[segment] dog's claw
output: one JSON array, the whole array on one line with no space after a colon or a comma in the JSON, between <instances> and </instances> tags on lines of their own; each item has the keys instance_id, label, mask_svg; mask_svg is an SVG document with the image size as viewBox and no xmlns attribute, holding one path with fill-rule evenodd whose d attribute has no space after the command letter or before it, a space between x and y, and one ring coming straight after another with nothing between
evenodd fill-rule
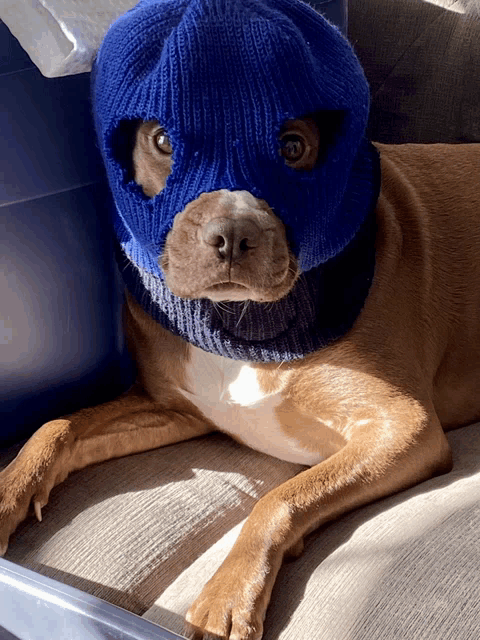
<instances>
[{"instance_id":1,"label":"dog's claw","mask_svg":"<svg viewBox=\"0 0 480 640\"><path fill-rule=\"evenodd\" d=\"M34 501L34 508L35 514L39 522L43 522L42 521L41 505L39 501Z\"/></svg>"},{"instance_id":2,"label":"dog's claw","mask_svg":"<svg viewBox=\"0 0 480 640\"><path fill-rule=\"evenodd\" d=\"M8 543L2 544L0 542L0 557L2 557L5 555L8 548Z\"/></svg>"}]
</instances>

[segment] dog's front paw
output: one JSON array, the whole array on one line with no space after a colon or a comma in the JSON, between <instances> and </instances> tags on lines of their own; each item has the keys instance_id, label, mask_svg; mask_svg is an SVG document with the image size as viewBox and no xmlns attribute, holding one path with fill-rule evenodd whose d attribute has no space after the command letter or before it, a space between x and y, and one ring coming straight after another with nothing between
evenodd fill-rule
<instances>
[{"instance_id":1,"label":"dog's front paw","mask_svg":"<svg viewBox=\"0 0 480 640\"><path fill-rule=\"evenodd\" d=\"M0 557L6 553L10 536L21 522L26 518L31 504L32 504L38 520L41 520L41 508L47 503L50 487L42 489L42 483L36 483L17 473L14 463L0 473Z\"/></svg>"},{"instance_id":2,"label":"dog's front paw","mask_svg":"<svg viewBox=\"0 0 480 640\"><path fill-rule=\"evenodd\" d=\"M9 538L20 522L24 520L31 504L38 520L42 520L41 509L47 504L52 488L67 477L70 469L72 449L75 441L70 419L59 419L48 422L32 435L13 461L0 473L0 555L4 555L7 549Z\"/></svg>"},{"instance_id":3,"label":"dog's front paw","mask_svg":"<svg viewBox=\"0 0 480 640\"><path fill-rule=\"evenodd\" d=\"M0 557L6 553L10 536L19 524L25 517L28 511L30 501L29 497L13 474L11 474L8 468L0 472Z\"/></svg>"},{"instance_id":4,"label":"dog's front paw","mask_svg":"<svg viewBox=\"0 0 480 640\"><path fill-rule=\"evenodd\" d=\"M249 565L247 560L237 561L228 557L224 563L206 585L187 613L187 636L193 640L261 640L263 632L263 622L271 589L267 588L269 572L268 567L259 562L255 566Z\"/></svg>"}]
</instances>

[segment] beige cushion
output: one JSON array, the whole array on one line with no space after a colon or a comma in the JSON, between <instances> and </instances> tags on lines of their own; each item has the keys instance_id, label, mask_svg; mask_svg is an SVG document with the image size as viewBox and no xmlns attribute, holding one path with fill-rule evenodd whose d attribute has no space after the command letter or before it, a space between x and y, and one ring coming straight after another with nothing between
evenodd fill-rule
<instances>
[{"instance_id":1,"label":"beige cushion","mask_svg":"<svg viewBox=\"0 0 480 640\"><path fill-rule=\"evenodd\" d=\"M65 483L53 490L49 503L43 510L43 522L38 523L32 513L11 538L5 558L140 614L149 608L158 596L185 568L236 524L246 517L259 497L303 468L250 450L221 435L214 435L146 453L107 462L72 474Z\"/></svg>"},{"instance_id":2,"label":"beige cushion","mask_svg":"<svg viewBox=\"0 0 480 640\"><path fill-rule=\"evenodd\" d=\"M303 468L251 451L218 434L135 456L108 462L76 473L54 491L40 524L31 515L12 538L6 558L120 605L166 627L181 632L185 610L232 545L241 522L261 495ZM480 530L480 424L448 434L456 458L453 472L430 480L414 488L351 513L309 537L303 557L283 567L267 615L265 640L310 638L334 640L419 639L465 640L478 637L473 630L480 627L480 605L478 534Z\"/></svg>"},{"instance_id":3,"label":"beige cushion","mask_svg":"<svg viewBox=\"0 0 480 640\"><path fill-rule=\"evenodd\" d=\"M274 590L266 621L264 640L302 640L308 638L319 640L430 640L465 640L478 638L480 626L480 556L478 539L480 528L480 424L449 434L455 457L455 468L449 475L435 478L416 487L352 513L311 536L301 558L284 566ZM231 548L239 529L238 525L201 556L170 585L143 617L181 633L186 609Z\"/></svg>"}]
</instances>

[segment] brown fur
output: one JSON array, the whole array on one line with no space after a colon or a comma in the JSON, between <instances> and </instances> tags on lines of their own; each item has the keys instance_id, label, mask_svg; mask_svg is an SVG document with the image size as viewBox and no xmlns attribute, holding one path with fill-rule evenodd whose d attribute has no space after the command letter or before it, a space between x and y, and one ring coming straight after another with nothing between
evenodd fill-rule
<instances>
[{"instance_id":1,"label":"brown fur","mask_svg":"<svg viewBox=\"0 0 480 640\"><path fill-rule=\"evenodd\" d=\"M377 208L377 261L374 281L364 309L351 331L339 341L297 362L255 365L264 391L281 391L284 400L276 411L285 431L295 433L306 447L316 447L315 421L323 423L322 438L328 432L333 455L271 491L256 504L230 554L188 612L191 637L248 640L261 638L264 615L275 579L285 555L301 553L304 536L322 524L354 508L450 470L453 460L443 431L480 419L480 184L480 145L378 146L382 160L382 189ZM184 373L191 347L153 322L129 296L127 302L127 327L140 374L136 386L115 401L45 424L27 443L15 460L0 475L0 545L5 551L10 534L24 517L31 502L45 505L51 488L71 472L88 464L186 439L216 429L178 390L185 387ZM257 283L247 257L228 273L221 260L201 263L208 249L182 235L183 227L205 224L205 216L230 215L218 193L204 195L178 216L166 248L167 269L178 270L172 281L185 288L199 259L203 273L200 289L205 291L221 277L227 297L231 281L243 283L245 297L261 290L275 296L273 279L267 287ZM286 244L279 225L265 202L255 212L266 225L272 224L277 247L260 260L259 270L266 277L278 251L284 264ZM171 160L150 167L144 155L143 178L151 195L164 186ZM184 255L188 244L185 273L174 255ZM206 214L206 202L214 206ZM305 425L301 434L295 424Z\"/></svg>"}]
</instances>

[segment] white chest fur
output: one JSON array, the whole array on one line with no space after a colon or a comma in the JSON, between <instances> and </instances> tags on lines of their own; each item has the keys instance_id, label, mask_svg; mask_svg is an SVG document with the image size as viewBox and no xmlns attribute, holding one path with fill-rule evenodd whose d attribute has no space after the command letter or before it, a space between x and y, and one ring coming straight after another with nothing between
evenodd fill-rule
<instances>
[{"instance_id":1,"label":"white chest fur","mask_svg":"<svg viewBox=\"0 0 480 640\"><path fill-rule=\"evenodd\" d=\"M182 390L183 394L201 410L203 414L215 424L219 430L229 434L250 447L284 460L309 465L319 463L323 458L318 451L312 452L301 446L295 438L286 434L282 427L276 410L283 400L281 391L267 395L260 386L256 369L246 362L231 360L214 354L210 354L198 348L191 346L191 354L187 367L187 391Z\"/></svg>"}]
</instances>

